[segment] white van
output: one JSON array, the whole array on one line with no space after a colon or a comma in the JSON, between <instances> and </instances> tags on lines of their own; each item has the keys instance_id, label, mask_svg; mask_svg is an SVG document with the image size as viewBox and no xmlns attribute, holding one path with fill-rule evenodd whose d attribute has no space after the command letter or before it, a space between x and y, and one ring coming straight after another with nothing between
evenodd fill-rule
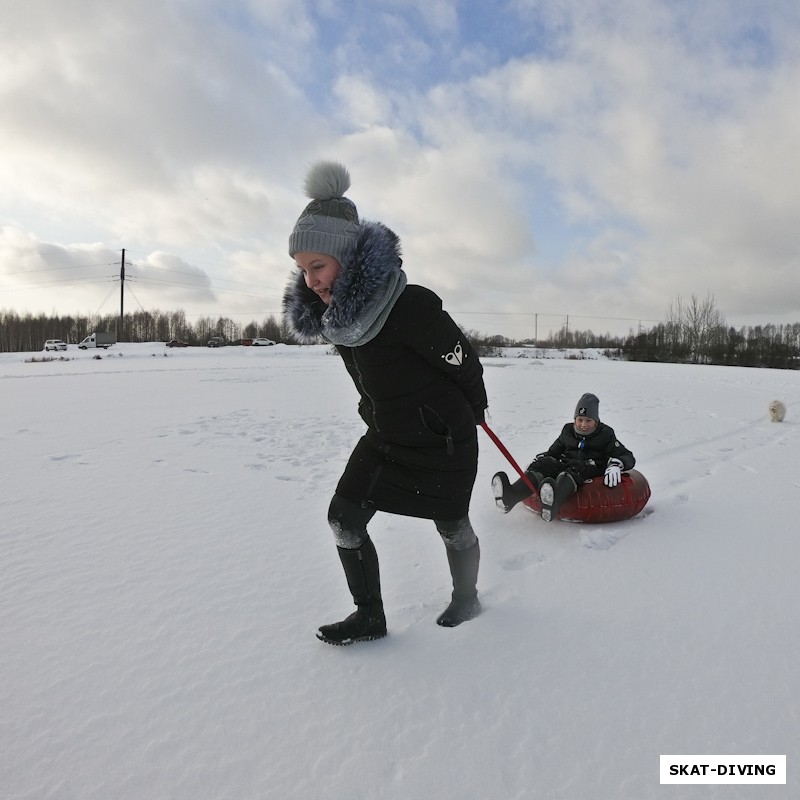
<instances>
[{"instance_id":1,"label":"white van","mask_svg":"<svg viewBox=\"0 0 800 800\"><path fill-rule=\"evenodd\" d=\"M115 344L115 338L112 334L104 332L95 332L83 339L78 346L80 349L95 348L101 348L106 349Z\"/></svg>"},{"instance_id":2,"label":"white van","mask_svg":"<svg viewBox=\"0 0 800 800\"><path fill-rule=\"evenodd\" d=\"M46 352L52 350L56 351L63 350L67 350L67 344L59 339L50 339L45 341L44 349Z\"/></svg>"}]
</instances>

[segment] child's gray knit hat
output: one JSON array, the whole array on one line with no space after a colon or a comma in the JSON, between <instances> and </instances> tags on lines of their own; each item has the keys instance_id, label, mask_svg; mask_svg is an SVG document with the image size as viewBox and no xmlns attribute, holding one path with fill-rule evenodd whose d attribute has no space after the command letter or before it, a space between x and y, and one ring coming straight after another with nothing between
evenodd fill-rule
<instances>
[{"instance_id":1,"label":"child's gray knit hat","mask_svg":"<svg viewBox=\"0 0 800 800\"><path fill-rule=\"evenodd\" d=\"M320 161L311 166L305 180L305 193L312 199L300 216L289 238L289 255L293 257L298 252L312 252L330 255L342 263L354 251L360 225L357 209L354 203L342 195L350 188L350 176L348 171L340 162Z\"/></svg>"},{"instance_id":2,"label":"child's gray knit hat","mask_svg":"<svg viewBox=\"0 0 800 800\"><path fill-rule=\"evenodd\" d=\"M599 398L595 395L591 393L585 393L580 398L575 409L574 418L581 416L588 417L598 422L600 421L599 412Z\"/></svg>"}]
</instances>

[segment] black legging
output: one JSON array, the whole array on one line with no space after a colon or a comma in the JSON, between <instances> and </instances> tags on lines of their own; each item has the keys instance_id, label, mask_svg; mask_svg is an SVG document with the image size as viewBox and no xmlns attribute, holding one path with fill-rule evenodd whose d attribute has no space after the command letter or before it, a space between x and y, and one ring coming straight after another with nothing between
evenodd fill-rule
<instances>
[{"instance_id":1,"label":"black legging","mask_svg":"<svg viewBox=\"0 0 800 800\"><path fill-rule=\"evenodd\" d=\"M328 522L334 534L337 546L343 549L354 550L360 548L368 538L367 526L376 512L374 508L365 508L336 494L331 501L328 512ZM454 521L433 520L437 530L442 538L447 549L457 551L467 550L476 544L477 539L468 516Z\"/></svg>"}]
</instances>

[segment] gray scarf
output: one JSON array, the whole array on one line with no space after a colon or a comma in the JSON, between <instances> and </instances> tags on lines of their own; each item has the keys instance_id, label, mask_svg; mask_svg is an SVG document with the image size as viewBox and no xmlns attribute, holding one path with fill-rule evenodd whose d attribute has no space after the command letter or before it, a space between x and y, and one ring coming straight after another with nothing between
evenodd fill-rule
<instances>
[{"instance_id":1,"label":"gray scarf","mask_svg":"<svg viewBox=\"0 0 800 800\"><path fill-rule=\"evenodd\" d=\"M343 323L339 320L335 320L330 307L323 315L321 321L321 336L331 344L355 347L365 344L373 339L382 329L398 298L407 284L407 277L401 269L387 275L385 282L367 301L360 316L348 323Z\"/></svg>"}]
</instances>

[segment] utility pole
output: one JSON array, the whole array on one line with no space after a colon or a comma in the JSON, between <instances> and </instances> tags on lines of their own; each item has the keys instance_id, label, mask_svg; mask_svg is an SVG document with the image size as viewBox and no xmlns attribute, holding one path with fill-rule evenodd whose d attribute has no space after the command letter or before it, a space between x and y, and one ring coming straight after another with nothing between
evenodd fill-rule
<instances>
[{"instance_id":1,"label":"utility pole","mask_svg":"<svg viewBox=\"0 0 800 800\"><path fill-rule=\"evenodd\" d=\"M120 299L120 309L119 330L117 336L117 340L119 340L123 330L124 312L124 293L125 271L125 250L123 247L121 256L120 279L121 292Z\"/></svg>"},{"instance_id":2,"label":"utility pole","mask_svg":"<svg viewBox=\"0 0 800 800\"><path fill-rule=\"evenodd\" d=\"M534 346L538 347L538 313L535 313L534 318L535 316L534 335Z\"/></svg>"}]
</instances>

